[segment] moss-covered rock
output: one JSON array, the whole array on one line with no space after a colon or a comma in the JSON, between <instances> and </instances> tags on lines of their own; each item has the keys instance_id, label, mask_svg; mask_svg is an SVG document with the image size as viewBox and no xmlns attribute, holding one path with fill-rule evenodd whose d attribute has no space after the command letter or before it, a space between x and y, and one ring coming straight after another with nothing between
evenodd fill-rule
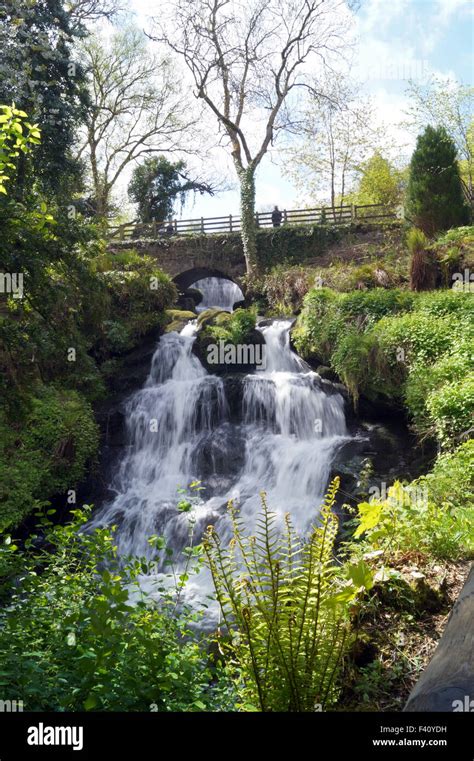
<instances>
[{"instance_id":1,"label":"moss-covered rock","mask_svg":"<svg viewBox=\"0 0 474 761\"><path fill-rule=\"evenodd\" d=\"M165 316L167 320L167 324L164 330L165 333L176 332L180 332L190 320L196 319L196 315L194 312L190 311L174 309L165 310Z\"/></svg>"}]
</instances>

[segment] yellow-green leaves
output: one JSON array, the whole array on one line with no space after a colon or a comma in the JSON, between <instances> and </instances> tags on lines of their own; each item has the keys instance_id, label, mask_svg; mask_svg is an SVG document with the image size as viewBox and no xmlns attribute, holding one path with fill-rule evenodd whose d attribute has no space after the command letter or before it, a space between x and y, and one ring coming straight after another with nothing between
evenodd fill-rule
<instances>
[{"instance_id":1,"label":"yellow-green leaves","mask_svg":"<svg viewBox=\"0 0 474 761\"><path fill-rule=\"evenodd\" d=\"M27 114L23 111L15 108L14 103L12 106L0 105L0 194L7 194L6 183L11 179L16 170L17 160L21 153L26 154L31 150L31 146L40 143L41 135L38 125L30 124L27 120Z\"/></svg>"},{"instance_id":2,"label":"yellow-green leaves","mask_svg":"<svg viewBox=\"0 0 474 761\"><path fill-rule=\"evenodd\" d=\"M359 515L359 524L354 534L356 539L369 530L375 527L379 523L383 509L383 504L375 502L363 502L358 505Z\"/></svg>"}]
</instances>

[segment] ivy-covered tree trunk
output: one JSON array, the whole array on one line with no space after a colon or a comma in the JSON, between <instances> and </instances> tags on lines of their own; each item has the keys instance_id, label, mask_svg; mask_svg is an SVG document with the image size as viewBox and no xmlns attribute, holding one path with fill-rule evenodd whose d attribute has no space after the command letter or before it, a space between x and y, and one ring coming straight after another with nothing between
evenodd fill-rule
<instances>
[{"instance_id":1,"label":"ivy-covered tree trunk","mask_svg":"<svg viewBox=\"0 0 474 761\"><path fill-rule=\"evenodd\" d=\"M255 203L255 168L251 166L244 169L243 168L238 171L240 183L241 203L241 234L246 265L248 275L256 274L258 271L258 264L256 234Z\"/></svg>"}]
</instances>

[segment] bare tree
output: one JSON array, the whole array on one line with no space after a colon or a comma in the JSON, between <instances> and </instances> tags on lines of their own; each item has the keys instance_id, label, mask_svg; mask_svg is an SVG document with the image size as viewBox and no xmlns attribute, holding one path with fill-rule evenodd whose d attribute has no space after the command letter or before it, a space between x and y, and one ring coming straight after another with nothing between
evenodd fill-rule
<instances>
[{"instance_id":1,"label":"bare tree","mask_svg":"<svg viewBox=\"0 0 474 761\"><path fill-rule=\"evenodd\" d=\"M178 91L169 61L150 54L145 36L133 26L115 34L108 45L95 36L84 42L83 51L84 61L90 72L90 88L91 102L86 127L77 157L85 161L89 171L97 216L105 218L110 210L112 195L125 170L141 157L156 153L184 151L183 135L192 122Z\"/></svg>"},{"instance_id":2,"label":"bare tree","mask_svg":"<svg viewBox=\"0 0 474 761\"><path fill-rule=\"evenodd\" d=\"M287 126L285 102L298 88L309 87L309 70L316 65L329 66L334 54L340 53L346 43L344 35L347 3L343 0L219 0L176 0L167 4L170 10L169 16L155 21L152 39L164 42L184 60L192 76L196 97L202 100L217 119L233 160L240 184L242 237L248 273L254 273L258 268L256 242L255 202L255 175L258 167L278 132Z\"/></svg>"},{"instance_id":3,"label":"bare tree","mask_svg":"<svg viewBox=\"0 0 474 761\"><path fill-rule=\"evenodd\" d=\"M370 98L361 96L357 85L341 75L335 75L324 85L325 97L310 93L303 114L303 120L298 127L296 139L292 137L284 153L283 171L306 196L311 195L313 199L322 191L329 200L334 218L346 200L351 190L357 171L375 150L387 142L387 131L376 124L373 104Z\"/></svg>"},{"instance_id":4,"label":"bare tree","mask_svg":"<svg viewBox=\"0 0 474 761\"><path fill-rule=\"evenodd\" d=\"M93 23L105 19L110 20L118 14L123 8L120 4L120 0L71 0L65 3L65 7L71 18L73 25L81 25L89 23Z\"/></svg>"}]
</instances>

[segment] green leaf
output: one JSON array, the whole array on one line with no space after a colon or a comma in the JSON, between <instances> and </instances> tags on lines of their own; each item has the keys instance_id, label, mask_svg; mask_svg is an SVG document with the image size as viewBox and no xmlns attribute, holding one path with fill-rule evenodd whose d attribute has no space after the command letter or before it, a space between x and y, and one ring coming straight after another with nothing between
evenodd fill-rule
<instances>
[{"instance_id":1,"label":"green leaf","mask_svg":"<svg viewBox=\"0 0 474 761\"><path fill-rule=\"evenodd\" d=\"M372 588L374 584L374 580L373 573L368 564L361 560L357 565L350 565L347 569L347 575L357 588L364 588L368 590Z\"/></svg>"},{"instance_id":2,"label":"green leaf","mask_svg":"<svg viewBox=\"0 0 474 761\"><path fill-rule=\"evenodd\" d=\"M85 710L93 710L98 704L99 703L97 695L93 693L90 693L89 695L83 703Z\"/></svg>"},{"instance_id":3,"label":"green leaf","mask_svg":"<svg viewBox=\"0 0 474 761\"><path fill-rule=\"evenodd\" d=\"M359 516L359 525L354 533L354 537L358 538L364 533L373 528L379 523L383 509L383 505L376 502L369 503L365 502L358 505Z\"/></svg>"}]
</instances>

